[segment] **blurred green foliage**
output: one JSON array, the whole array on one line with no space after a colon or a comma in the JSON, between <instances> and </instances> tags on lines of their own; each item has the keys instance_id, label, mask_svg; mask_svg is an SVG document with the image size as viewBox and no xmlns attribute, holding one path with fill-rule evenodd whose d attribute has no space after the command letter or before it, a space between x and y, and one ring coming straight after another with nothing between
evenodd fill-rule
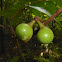
<instances>
[{"instance_id":1,"label":"blurred green foliage","mask_svg":"<svg viewBox=\"0 0 62 62\"><path fill-rule=\"evenodd\" d=\"M4 16L4 18L3 25L6 26L7 26L6 19L7 18L11 19L11 22L10 22L13 28L15 29L15 27L19 24L25 22L23 23L27 23L30 22L33 18L32 17L32 13L36 15L37 16L38 16L42 19L46 21L48 20L49 16L42 12L39 12L39 11L28 6L25 6L29 4L29 2L34 3L30 5L40 7L46 10L52 15L57 11L57 9L61 8L62 6L62 1L56 0L51 0L45 1L47 0L40 0L40 3L39 1L38 3L39 0L4 0L3 3L3 10L0 9L0 16ZM35 33L34 34L31 40L27 43L25 43L21 41L18 39L23 53L25 58L27 62L54 62L58 60L62 55L62 51L61 53L62 49L62 26L61 27L62 24L62 13L60 13L56 18L55 16L56 19L61 25L60 25L54 20L48 24L46 25L48 26L53 30L55 37L52 43L48 45L48 49L50 50L51 49L52 54L50 53L49 55L49 52L45 53L46 47L45 48L43 44L43 47L40 42L38 40L36 36L36 35L38 31L36 31L40 29L39 28L37 24L34 25L33 29ZM8 40L12 42L10 43L12 44L8 43L12 46L12 50L14 48L14 52L15 52L19 53L17 55L19 56L17 56L14 54L11 55L15 57L11 58L9 59L11 59L10 62L18 62L18 60L20 57L19 52L15 51L19 49L15 48L14 47L16 47L11 45L15 44L15 41L14 43L12 39L10 40ZM42 56L40 55L42 52L46 54ZM21 11L18 13L16 12ZM10 49L10 47L7 48ZM10 53L9 53L10 55L12 54ZM1 5L0 6L1 9ZM7 30L6 32L8 32ZM0 3L1 4L1 1ZM24 8L26 9L23 9ZM12 18L13 17L15 18ZM9 36L9 33L8 34Z\"/></svg>"}]
</instances>

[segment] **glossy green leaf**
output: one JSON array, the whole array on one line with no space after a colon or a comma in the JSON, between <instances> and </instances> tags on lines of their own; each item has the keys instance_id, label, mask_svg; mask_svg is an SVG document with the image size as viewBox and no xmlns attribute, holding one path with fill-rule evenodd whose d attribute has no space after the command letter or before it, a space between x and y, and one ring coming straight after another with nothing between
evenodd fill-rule
<instances>
[{"instance_id":1,"label":"glossy green leaf","mask_svg":"<svg viewBox=\"0 0 62 62\"><path fill-rule=\"evenodd\" d=\"M49 12L50 14L54 14L56 11L57 10L55 6L53 1L40 1L42 2L38 2L34 4L31 5L34 6L42 8ZM32 8L33 9L33 13L38 16L42 15L41 14L41 12L37 10ZM53 10L54 8L54 12Z\"/></svg>"}]
</instances>

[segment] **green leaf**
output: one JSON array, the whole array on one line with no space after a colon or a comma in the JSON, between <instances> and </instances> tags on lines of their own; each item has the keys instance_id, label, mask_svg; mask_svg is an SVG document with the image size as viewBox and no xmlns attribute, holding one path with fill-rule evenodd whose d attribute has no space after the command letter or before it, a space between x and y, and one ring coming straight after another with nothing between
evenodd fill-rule
<instances>
[{"instance_id":1,"label":"green leaf","mask_svg":"<svg viewBox=\"0 0 62 62\"><path fill-rule=\"evenodd\" d=\"M60 6L61 8L62 6L62 0L58 1L60 0L55 0L56 4Z\"/></svg>"},{"instance_id":2,"label":"green leaf","mask_svg":"<svg viewBox=\"0 0 62 62\"><path fill-rule=\"evenodd\" d=\"M44 9L50 13L53 14L57 11L55 10L57 10L53 1L40 1L42 2L38 2L34 4L31 5L34 6L40 7ZM39 10L33 9L33 13L38 16L42 15L41 14L41 12L37 11ZM54 10L54 11L53 12L53 10Z\"/></svg>"},{"instance_id":3,"label":"green leaf","mask_svg":"<svg viewBox=\"0 0 62 62\"><path fill-rule=\"evenodd\" d=\"M19 56L15 56L9 61L12 62L18 62L18 59L21 57Z\"/></svg>"},{"instance_id":4,"label":"green leaf","mask_svg":"<svg viewBox=\"0 0 62 62\"><path fill-rule=\"evenodd\" d=\"M62 21L62 13L58 15L56 19L59 21Z\"/></svg>"},{"instance_id":5,"label":"green leaf","mask_svg":"<svg viewBox=\"0 0 62 62\"><path fill-rule=\"evenodd\" d=\"M57 9L53 1L40 1L42 2L38 2L34 4L33 3L31 7L30 5L28 6L33 8L32 9L33 13L37 16L41 16L42 12L43 13L49 16L50 18L52 14L53 15L57 10ZM61 25L58 21L58 19L57 21L54 17L54 19L57 23Z\"/></svg>"}]
</instances>

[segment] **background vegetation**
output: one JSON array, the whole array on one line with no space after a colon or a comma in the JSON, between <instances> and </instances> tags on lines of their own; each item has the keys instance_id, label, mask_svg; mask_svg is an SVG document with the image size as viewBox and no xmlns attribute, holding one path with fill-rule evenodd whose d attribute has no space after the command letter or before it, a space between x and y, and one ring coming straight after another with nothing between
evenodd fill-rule
<instances>
[{"instance_id":1,"label":"background vegetation","mask_svg":"<svg viewBox=\"0 0 62 62\"><path fill-rule=\"evenodd\" d=\"M53 30L55 37L52 43L48 44L48 47L47 47L43 44L42 44L37 40L36 35L39 29L38 25L36 24L34 24L33 28L34 32L33 37L26 43L22 41L18 38L14 38L14 34L15 28L18 24L23 23L27 23L33 20L32 14L33 14L39 17L45 21L47 21L50 17L50 16L33 8L26 5L28 5L40 7L44 9L50 13L52 15L59 9L62 7L62 0L61 1L57 0L47 0L49 1L43 0L0 0L0 62L24 62L22 61L27 62L61 62L62 60L62 13L61 13L55 17L55 19L51 22L46 25L48 26Z\"/></svg>"}]
</instances>

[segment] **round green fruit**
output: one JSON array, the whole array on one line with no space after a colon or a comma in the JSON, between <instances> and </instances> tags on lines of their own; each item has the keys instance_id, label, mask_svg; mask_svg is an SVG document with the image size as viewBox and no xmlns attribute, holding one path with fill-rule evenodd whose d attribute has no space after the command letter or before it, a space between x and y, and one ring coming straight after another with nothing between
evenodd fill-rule
<instances>
[{"instance_id":1,"label":"round green fruit","mask_svg":"<svg viewBox=\"0 0 62 62\"><path fill-rule=\"evenodd\" d=\"M38 31L37 36L38 39L41 43L48 44L53 41L54 35L52 31L52 30L47 27L43 26L45 27L43 27Z\"/></svg>"},{"instance_id":2,"label":"round green fruit","mask_svg":"<svg viewBox=\"0 0 62 62\"><path fill-rule=\"evenodd\" d=\"M18 37L22 40L24 41L28 40L32 37L33 33L33 31L32 27L27 24L23 23L21 24L20 24L16 27L15 32Z\"/></svg>"}]
</instances>

